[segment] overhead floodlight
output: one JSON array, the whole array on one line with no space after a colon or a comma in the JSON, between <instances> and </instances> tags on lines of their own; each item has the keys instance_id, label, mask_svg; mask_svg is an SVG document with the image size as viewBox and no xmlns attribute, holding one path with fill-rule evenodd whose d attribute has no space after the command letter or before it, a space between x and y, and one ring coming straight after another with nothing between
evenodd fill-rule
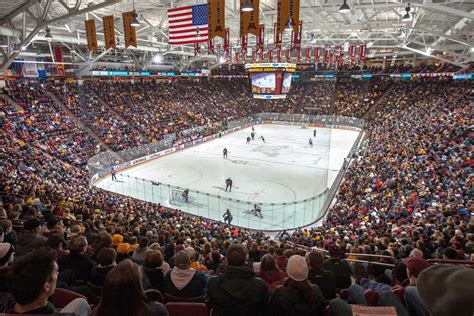
<instances>
[{"instance_id":1,"label":"overhead floodlight","mask_svg":"<svg viewBox=\"0 0 474 316\"><path fill-rule=\"evenodd\" d=\"M46 27L45 31L45 33L46 31L45 38L52 39L53 37L51 34L49 27Z\"/></svg>"},{"instance_id":2,"label":"overhead floodlight","mask_svg":"<svg viewBox=\"0 0 474 316\"><path fill-rule=\"evenodd\" d=\"M247 1L244 5L243 3L241 10L244 12L249 12L253 11L253 6L251 2L249 1Z\"/></svg>"},{"instance_id":3,"label":"overhead floodlight","mask_svg":"<svg viewBox=\"0 0 474 316\"><path fill-rule=\"evenodd\" d=\"M292 23L291 24L291 19L289 18L288 17L287 22L285 26L285 31L289 31L288 32L293 30Z\"/></svg>"},{"instance_id":4,"label":"overhead floodlight","mask_svg":"<svg viewBox=\"0 0 474 316\"><path fill-rule=\"evenodd\" d=\"M350 11L350 8L348 4L347 5L347 0L344 0L343 3L339 9L339 12L342 13L346 13Z\"/></svg>"},{"instance_id":5,"label":"overhead floodlight","mask_svg":"<svg viewBox=\"0 0 474 316\"><path fill-rule=\"evenodd\" d=\"M221 56L219 60L220 63L224 63L226 60L224 56Z\"/></svg>"},{"instance_id":6,"label":"overhead floodlight","mask_svg":"<svg viewBox=\"0 0 474 316\"><path fill-rule=\"evenodd\" d=\"M402 17L402 21L411 21L412 19L412 15L410 13L411 7L410 9L410 4L407 4L409 5L405 8L406 14Z\"/></svg>"},{"instance_id":7,"label":"overhead floodlight","mask_svg":"<svg viewBox=\"0 0 474 316\"><path fill-rule=\"evenodd\" d=\"M155 56L154 54L153 61L154 63L158 64L162 62L163 60L163 58L161 54L156 54Z\"/></svg>"},{"instance_id":8,"label":"overhead floodlight","mask_svg":"<svg viewBox=\"0 0 474 316\"><path fill-rule=\"evenodd\" d=\"M140 26L140 23L137 18L137 14L135 10L133 10L133 16L134 16L130 24L132 26L136 27Z\"/></svg>"}]
</instances>

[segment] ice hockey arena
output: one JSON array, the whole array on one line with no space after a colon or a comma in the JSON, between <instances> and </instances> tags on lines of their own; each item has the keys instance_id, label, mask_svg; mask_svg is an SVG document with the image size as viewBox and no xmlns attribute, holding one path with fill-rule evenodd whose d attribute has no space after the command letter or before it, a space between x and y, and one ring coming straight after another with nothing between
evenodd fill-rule
<instances>
[{"instance_id":1,"label":"ice hockey arena","mask_svg":"<svg viewBox=\"0 0 474 316\"><path fill-rule=\"evenodd\" d=\"M474 316L474 91L474 2L463 0L0 0L0 315L129 316Z\"/></svg>"}]
</instances>

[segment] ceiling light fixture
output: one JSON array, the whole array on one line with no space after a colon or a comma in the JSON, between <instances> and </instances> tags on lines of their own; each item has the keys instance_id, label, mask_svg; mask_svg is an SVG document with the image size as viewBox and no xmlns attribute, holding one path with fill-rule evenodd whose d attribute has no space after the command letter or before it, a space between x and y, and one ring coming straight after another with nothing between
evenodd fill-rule
<instances>
[{"instance_id":1,"label":"ceiling light fixture","mask_svg":"<svg viewBox=\"0 0 474 316\"><path fill-rule=\"evenodd\" d=\"M339 12L342 13L346 13L350 11L350 8L348 4L347 5L347 0L344 0L343 3L339 9Z\"/></svg>"},{"instance_id":2,"label":"ceiling light fixture","mask_svg":"<svg viewBox=\"0 0 474 316\"><path fill-rule=\"evenodd\" d=\"M49 27L46 27L45 32L46 32L45 37L45 38L50 39L54 38L53 37L51 34Z\"/></svg>"},{"instance_id":3,"label":"ceiling light fixture","mask_svg":"<svg viewBox=\"0 0 474 316\"><path fill-rule=\"evenodd\" d=\"M411 21L412 19L412 15L410 13L411 7L410 9L410 4L407 4L409 5L405 8L406 14L402 17L402 21Z\"/></svg>"},{"instance_id":4,"label":"ceiling light fixture","mask_svg":"<svg viewBox=\"0 0 474 316\"><path fill-rule=\"evenodd\" d=\"M285 31L289 31L288 32L293 30L292 23L290 17L289 19L288 17L287 22L285 26Z\"/></svg>"},{"instance_id":5,"label":"ceiling light fixture","mask_svg":"<svg viewBox=\"0 0 474 316\"><path fill-rule=\"evenodd\" d=\"M133 18L130 24L132 26L136 27L140 26L140 23L137 18L138 15L135 9L135 0L133 0Z\"/></svg>"},{"instance_id":6,"label":"ceiling light fixture","mask_svg":"<svg viewBox=\"0 0 474 316\"><path fill-rule=\"evenodd\" d=\"M249 12L253 11L253 6L251 2L252 1L248 1L244 4L243 5L241 9L244 12Z\"/></svg>"}]
</instances>

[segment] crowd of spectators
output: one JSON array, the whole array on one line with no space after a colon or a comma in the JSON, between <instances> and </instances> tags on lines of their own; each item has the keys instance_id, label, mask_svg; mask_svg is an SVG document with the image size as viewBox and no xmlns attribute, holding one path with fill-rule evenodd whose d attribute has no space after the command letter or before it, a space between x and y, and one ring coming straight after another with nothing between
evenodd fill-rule
<instances>
[{"instance_id":1,"label":"crowd of spectators","mask_svg":"<svg viewBox=\"0 0 474 316\"><path fill-rule=\"evenodd\" d=\"M458 315L472 315L472 269L430 264L429 259L473 259L474 233L472 190L472 89L469 82L432 78L409 81L395 81L378 106L366 118L367 139L348 170L336 199L322 225L282 234L281 241L270 238L261 232L252 232L157 205L89 187L87 172L75 161L54 152L54 147L39 146L37 138L48 129L39 123L32 134L26 134L14 125L19 109L7 102L2 102L0 153L1 204L0 209L0 291L13 294L0 299L0 312L15 313L36 312L53 313L55 308L49 301L59 287L82 295L62 308L62 312L82 315L168 315L161 302L195 299L207 303L215 315L323 315L326 305L334 315L352 315L349 304L394 306L399 315L451 315L454 309ZM154 100L167 99L160 104L165 114L167 101L177 113L191 107L196 113L216 121L247 116L253 107L241 93L242 81L209 82L205 90L202 83L163 83L167 89L157 89L154 85L138 90L123 86L117 91L111 83L89 83L84 90L89 101L100 95L106 102L140 106L132 112L138 116L146 112ZM80 118L88 118L88 123L100 120L102 113L115 121L126 114L126 109L87 111L74 95L81 95L72 85L65 85L56 89L70 92L66 106ZM367 89L356 85L348 88L356 92L344 102L365 101L357 92L375 99L384 89L377 83ZM67 117L60 107L31 106L18 102L19 107L29 109L29 116L43 119L55 111ZM373 263L350 263L352 259L367 259L366 255L384 255L380 263L395 265L391 268ZM366 113L367 108L359 105L346 112L355 116ZM136 134L142 133L139 120L129 124L124 121ZM47 93L36 94L14 87L33 100ZM442 283L444 291L436 291L433 280ZM443 301L442 306L433 301L433 294ZM219 109L208 110L206 101ZM169 99L180 93L185 95L177 100ZM63 134L75 141L76 134ZM307 86L294 91L312 91ZM21 100L11 89L13 100ZM297 112L290 103L288 112ZM450 274L449 282L441 276ZM351 253L346 262L344 253Z\"/></svg>"}]
</instances>

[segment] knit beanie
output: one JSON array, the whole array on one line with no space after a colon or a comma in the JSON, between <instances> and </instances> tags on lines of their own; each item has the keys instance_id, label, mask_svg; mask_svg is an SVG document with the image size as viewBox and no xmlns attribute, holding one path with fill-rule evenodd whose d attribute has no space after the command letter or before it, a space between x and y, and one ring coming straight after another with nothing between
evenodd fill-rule
<instances>
[{"instance_id":1,"label":"knit beanie","mask_svg":"<svg viewBox=\"0 0 474 316\"><path fill-rule=\"evenodd\" d=\"M286 271L288 275L288 277L296 281L303 281L307 279L308 275L308 266L306 262L305 258L299 255L294 255L289 258L286 268Z\"/></svg>"},{"instance_id":2,"label":"knit beanie","mask_svg":"<svg viewBox=\"0 0 474 316\"><path fill-rule=\"evenodd\" d=\"M425 260L425 259L417 257L409 257L405 259L404 259L403 263L406 265L408 270L410 274L416 278L417 278L420 273L425 269L431 266L432 265Z\"/></svg>"},{"instance_id":3,"label":"knit beanie","mask_svg":"<svg viewBox=\"0 0 474 316\"><path fill-rule=\"evenodd\" d=\"M124 239L122 235L118 234L114 234L112 238L112 244L115 246L120 245L118 244L122 243L123 239Z\"/></svg>"},{"instance_id":4,"label":"knit beanie","mask_svg":"<svg viewBox=\"0 0 474 316\"><path fill-rule=\"evenodd\" d=\"M432 316L470 316L474 315L474 270L458 265L439 264L430 267L421 272L417 280L417 286L419 294L425 305L430 312Z\"/></svg>"}]
</instances>

